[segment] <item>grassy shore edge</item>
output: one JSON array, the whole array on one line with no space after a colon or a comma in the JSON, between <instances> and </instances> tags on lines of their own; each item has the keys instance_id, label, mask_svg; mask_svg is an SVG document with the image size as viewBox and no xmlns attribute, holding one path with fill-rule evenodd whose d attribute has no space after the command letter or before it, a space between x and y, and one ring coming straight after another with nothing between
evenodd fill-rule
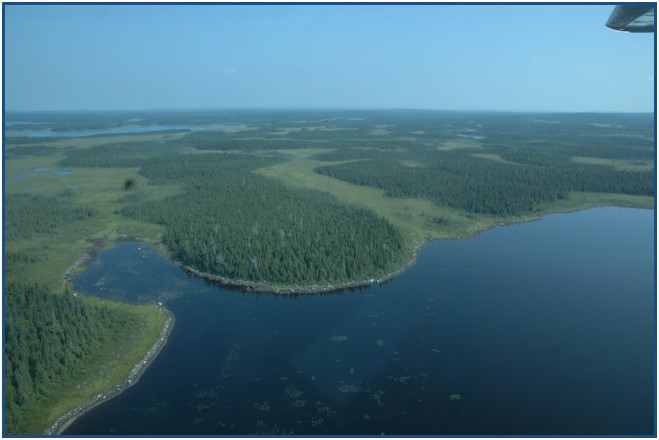
<instances>
[{"instance_id":1,"label":"grassy shore edge","mask_svg":"<svg viewBox=\"0 0 659 440\"><path fill-rule=\"evenodd\" d=\"M136 363L130 371L128 375L121 383L111 386L95 395L89 400L59 416L55 422L43 433L46 435L61 434L78 418L90 410L110 399L117 396L130 387L137 384L143 373L158 355L166 344L169 336L174 326L175 320L174 315L168 310L162 306L158 306L167 318L155 342L140 361Z\"/></svg>"}]
</instances>

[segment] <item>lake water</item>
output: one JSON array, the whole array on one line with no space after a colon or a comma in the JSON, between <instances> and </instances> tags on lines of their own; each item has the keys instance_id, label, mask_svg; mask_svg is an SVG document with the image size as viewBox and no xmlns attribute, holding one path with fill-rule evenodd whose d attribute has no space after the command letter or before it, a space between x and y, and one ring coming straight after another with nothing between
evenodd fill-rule
<instances>
[{"instance_id":1,"label":"lake water","mask_svg":"<svg viewBox=\"0 0 659 440\"><path fill-rule=\"evenodd\" d=\"M469 134L457 134L458 137L465 138L470 138L476 140L481 140L486 139L486 136Z\"/></svg>"},{"instance_id":2,"label":"lake water","mask_svg":"<svg viewBox=\"0 0 659 440\"><path fill-rule=\"evenodd\" d=\"M19 130L8 128L5 131L5 137L46 137L50 138L63 137L80 137L102 135L137 134L173 130L190 130L195 131L214 130L237 129L245 129L247 126L243 124L237 124L230 123L226 124L211 124L201 125L179 124L160 125L138 126L124 126L101 129L58 131L31 129L25 130ZM11 123L5 123L6 126L11 126Z\"/></svg>"},{"instance_id":3,"label":"lake water","mask_svg":"<svg viewBox=\"0 0 659 440\"><path fill-rule=\"evenodd\" d=\"M16 175L12 177L12 180L17 181L22 181L42 176L45 173L51 173L60 176L70 175L75 172L71 170L58 169L50 168L32 168L32 171L25 173ZM71 185L67 185L67 187L72 187Z\"/></svg>"},{"instance_id":4,"label":"lake water","mask_svg":"<svg viewBox=\"0 0 659 440\"><path fill-rule=\"evenodd\" d=\"M68 175L73 174L73 171L71 170L54 169L48 168L33 168L33 171L38 172L33 174L40 175L37 173L42 172L50 172L57 175Z\"/></svg>"},{"instance_id":5,"label":"lake water","mask_svg":"<svg viewBox=\"0 0 659 440\"><path fill-rule=\"evenodd\" d=\"M100 253L94 263L74 281L78 291L125 301L163 301L174 314L177 322L165 348L135 386L78 419L64 434L106 435L377 434L478 435L652 435L654 430L655 324L654 268L654 210L600 208L569 214L550 215L538 222L501 227L469 240L432 242L421 251L417 264L386 285L322 295L281 296L238 292L189 277L142 243L122 243Z\"/></svg>"}]
</instances>

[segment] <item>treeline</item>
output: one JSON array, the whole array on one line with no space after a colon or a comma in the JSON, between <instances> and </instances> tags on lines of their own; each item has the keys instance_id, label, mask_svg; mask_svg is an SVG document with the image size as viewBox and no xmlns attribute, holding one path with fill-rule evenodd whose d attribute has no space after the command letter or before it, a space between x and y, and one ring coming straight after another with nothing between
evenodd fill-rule
<instances>
[{"instance_id":1,"label":"treeline","mask_svg":"<svg viewBox=\"0 0 659 440\"><path fill-rule=\"evenodd\" d=\"M485 147L490 151L499 153L503 157L510 160L528 162L532 161L537 157L552 157L559 160L574 157L591 157L611 159L636 160L654 160L654 146L652 141L642 138L627 136L580 136L574 133L562 140L558 139L526 139L519 137L511 139L507 136L498 136L491 138L487 138L484 142Z\"/></svg>"},{"instance_id":2,"label":"treeline","mask_svg":"<svg viewBox=\"0 0 659 440\"><path fill-rule=\"evenodd\" d=\"M151 184L165 184L182 183L189 189L196 189L205 188L209 185L216 187L225 182L218 182L227 172L234 172L246 177L254 170L272 165L286 159L279 154L274 152L265 154L209 153L195 154L181 154L173 153L156 157L144 163L139 173L148 178Z\"/></svg>"},{"instance_id":3,"label":"treeline","mask_svg":"<svg viewBox=\"0 0 659 440\"><path fill-rule=\"evenodd\" d=\"M324 161L353 161L348 163L318 167L316 172L353 183L381 188L391 197L418 197L428 199L439 205L476 213L503 215L514 215L531 212L540 204L562 198L572 191L604 192L654 196L654 172L617 171L612 167L574 163L573 157L591 157L646 162L654 160L653 123L652 115L608 115L590 114L568 115L525 115L421 112L414 118L403 117L386 130L401 136L415 134L417 140L408 142L405 137L387 140L390 145L398 143L401 148L387 152L380 148L361 148L348 142L337 143L334 151L315 155L314 159ZM448 136L468 136L478 138L481 147L437 151L438 142ZM411 168L403 164L410 160L425 166ZM490 155L489 160L476 155L484 153ZM379 116L379 123L387 119L385 114ZM503 161L490 160L498 155Z\"/></svg>"},{"instance_id":4,"label":"treeline","mask_svg":"<svg viewBox=\"0 0 659 440\"><path fill-rule=\"evenodd\" d=\"M9 136L4 138L5 146L16 145L42 144L54 141L54 140L59 141L72 138L67 138L59 137L55 138L51 137L47 137L15 136Z\"/></svg>"},{"instance_id":5,"label":"treeline","mask_svg":"<svg viewBox=\"0 0 659 440\"><path fill-rule=\"evenodd\" d=\"M50 397L56 396L63 391L63 386L80 375L81 366L88 365L95 353L101 352L106 343L128 337L140 324L136 316L124 311L86 303L68 293L55 295L49 292L45 286L28 283L7 282L5 286L4 305L4 376L5 432L12 434L31 433L36 419L44 419L43 402Z\"/></svg>"},{"instance_id":6,"label":"treeline","mask_svg":"<svg viewBox=\"0 0 659 440\"><path fill-rule=\"evenodd\" d=\"M5 280L29 279L30 275L30 271L35 267L33 265L46 261L49 250L48 245L42 245L37 248L31 248L20 250L5 250L5 270L4 274Z\"/></svg>"},{"instance_id":7,"label":"treeline","mask_svg":"<svg viewBox=\"0 0 659 440\"><path fill-rule=\"evenodd\" d=\"M8 195L6 199L7 213L5 227L6 240L15 240L28 238L41 234L50 234L54 233L63 226L92 217L97 214L94 209L84 206L78 206L69 201L66 191L54 197L49 197L37 194L24 193Z\"/></svg>"},{"instance_id":8,"label":"treeline","mask_svg":"<svg viewBox=\"0 0 659 440\"><path fill-rule=\"evenodd\" d=\"M5 158L8 159L26 157L37 157L48 156L56 154L65 150L58 148L46 145L24 145L26 146L21 146L10 148L5 149Z\"/></svg>"},{"instance_id":9,"label":"treeline","mask_svg":"<svg viewBox=\"0 0 659 440\"><path fill-rule=\"evenodd\" d=\"M403 160L412 158L413 156L408 150L400 151L384 151L380 149L360 148L339 148L333 151L317 154L312 156L311 159L326 162L330 162L349 161L369 159L390 159Z\"/></svg>"},{"instance_id":10,"label":"treeline","mask_svg":"<svg viewBox=\"0 0 659 440\"><path fill-rule=\"evenodd\" d=\"M231 134L220 131L199 131L188 134L181 138L167 141L168 145L183 148L192 148L200 150L232 150L247 151L268 150L289 149L312 148L321 148L321 144L303 139L297 139L288 137L272 138L268 138L254 137L254 134L250 132L243 132L239 134Z\"/></svg>"},{"instance_id":11,"label":"treeline","mask_svg":"<svg viewBox=\"0 0 659 440\"><path fill-rule=\"evenodd\" d=\"M569 191L618 193L650 196L654 195L654 172L615 171L612 167L578 164L550 156L543 163L511 164L472 156L474 149L418 153L415 157L424 167L407 167L397 160L380 159L352 162L338 165L319 167L316 172L353 183L381 188L391 197L416 197L428 199L440 206L445 206L478 214L513 215L531 212L540 204L565 197Z\"/></svg>"},{"instance_id":12,"label":"treeline","mask_svg":"<svg viewBox=\"0 0 659 440\"><path fill-rule=\"evenodd\" d=\"M481 142L486 149L501 152L502 156L511 157L518 156L522 153L530 157L542 153L566 159L573 156L633 160L654 160L654 124L652 115L594 114L550 115L528 115L515 117L500 115L491 115L483 119L477 133L485 137Z\"/></svg>"},{"instance_id":13,"label":"treeline","mask_svg":"<svg viewBox=\"0 0 659 440\"><path fill-rule=\"evenodd\" d=\"M166 183L176 181L184 185L185 193L162 201L145 201L129 204L121 211L125 215L164 225L167 229L162 240L176 260L202 271L238 280L284 284L323 284L359 280L383 275L398 268L402 258L402 237L396 228L370 211L345 205L325 193L294 188L252 172L256 168L281 159L234 154L201 154L169 157L144 165L141 172L152 182Z\"/></svg>"},{"instance_id":14,"label":"treeline","mask_svg":"<svg viewBox=\"0 0 659 440\"><path fill-rule=\"evenodd\" d=\"M248 131L233 133L214 131L202 131L190 133L181 138L165 141L168 146L176 146L179 150L187 148L201 150L246 151L261 151L291 149L338 148L342 150L349 149L369 149L390 150L413 149L430 145L438 146L438 140L425 143L407 138L395 139L385 135L376 135L371 133L374 127L366 126L358 130L346 129L333 130L311 129L306 129L291 131L285 134L277 134L277 127L260 128L258 134L254 131Z\"/></svg>"},{"instance_id":15,"label":"treeline","mask_svg":"<svg viewBox=\"0 0 659 440\"><path fill-rule=\"evenodd\" d=\"M116 143L104 144L86 148L81 148L67 151L64 158L58 163L63 167L138 167L155 156L171 151L173 147L159 142L126 142L124 143Z\"/></svg>"}]
</instances>

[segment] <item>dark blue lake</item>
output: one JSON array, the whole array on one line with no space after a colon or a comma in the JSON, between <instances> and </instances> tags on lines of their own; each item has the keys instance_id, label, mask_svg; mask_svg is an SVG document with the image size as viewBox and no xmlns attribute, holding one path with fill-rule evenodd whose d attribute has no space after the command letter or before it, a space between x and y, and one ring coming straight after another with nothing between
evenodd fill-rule
<instances>
[{"instance_id":1,"label":"dark blue lake","mask_svg":"<svg viewBox=\"0 0 659 440\"><path fill-rule=\"evenodd\" d=\"M134 387L79 418L64 434L107 435L378 434L477 435L653 435L655 410L655 309L654 210L603 208L567 214L550 215L537 222L501 227L470 240L430 242L420 253L417 264L387 284L354 291L320 295L282 296L248 293L218 287L188 276L144 244L124 242L100 253L94 263L74 281L76 291L127 301L163 301L177 319L167 346Z\"/></svg>"}]
</instances>

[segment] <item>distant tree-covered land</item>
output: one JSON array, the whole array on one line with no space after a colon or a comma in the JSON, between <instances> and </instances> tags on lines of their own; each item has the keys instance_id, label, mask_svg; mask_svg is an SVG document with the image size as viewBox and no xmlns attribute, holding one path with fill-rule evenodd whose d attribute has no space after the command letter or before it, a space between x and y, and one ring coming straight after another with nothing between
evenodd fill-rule
<instances>
[{"instance_id":1,"label":"distant tree-covered land","mask_svg":"<svg viewBox=\"0 0 659 440\"><path fill-rule=\"evenodd\" d=\"M422 111L219 111L178 112L8 113L13 135L5 138L5 373L5 420L8 433L39 433L46 422L44 412L72 387L93 382L93 367L110 350L121 350L126 334L136 334L145 318L131 309L76 298L60 275L80 257L82 241L130 235L163 245L173 260L200 272L241 283L282 289L314 290L380 278L397 271L413 258L413 248L428 237L461 237L501 223L531 218L555 209L572 209L608 203L647 207L655 205L655 120L653 114L526 114ZM117 128L140 126L162 128L158 133L117 132ZM37 173L33 170L66 168L67 174ZM95 130L94 136L76 138L75 131Z\"/></svg>"},{"instance_id":2,"label":"distant tree-covered land","mask_svg":"<svg viewBox=\"0 0 659 440\"><path fill-rule=\"evenodd\" d=\"M514 215L533 212L536 205L564 198L571 191L616 193L653 196L653 172L618 171L574 162L537 151L527 154L513 162L520 152L500 153L501 161L453 150L418 153L411 157L423 163L423 167L408 167L397 160L376 158L317 168L318 173L358 184L383 188L390 197L411 197L426 198L437 204L477 214Z\"/></svg>"},{"instance_id":3,"label":"distant tree-covered land","mask_svg":"<svg viewBox=\"0 0 659 440\"><path fill-rule=\"evenodd\" d=\"M383 188L390 197L414 197L425 198L439 205L478 214L513 215L530 213L540 204L564 198L570 192L594 192L654 196L654 170L620 170L613 166L620 160L641 164L654 162L654 141L650 132L651 120L644 116L620 115L625 124L620 126L618 119L587 123L599 119L593 116L575 115L518 116L486 115L454 131L456 138L454 142L435 143L430 147L421 143L416 149L400 143L400 149L394 152L379 149L341 148L315 156L319 161L345 163L317 167L318 173L361 185ZM580 158L601 158L609 160L608 166L576 160ZM472 140L470 144L458 144L459 140ZM422 166L411 167L406 164L411 161Z\"/></svg>"}]
</instances>

